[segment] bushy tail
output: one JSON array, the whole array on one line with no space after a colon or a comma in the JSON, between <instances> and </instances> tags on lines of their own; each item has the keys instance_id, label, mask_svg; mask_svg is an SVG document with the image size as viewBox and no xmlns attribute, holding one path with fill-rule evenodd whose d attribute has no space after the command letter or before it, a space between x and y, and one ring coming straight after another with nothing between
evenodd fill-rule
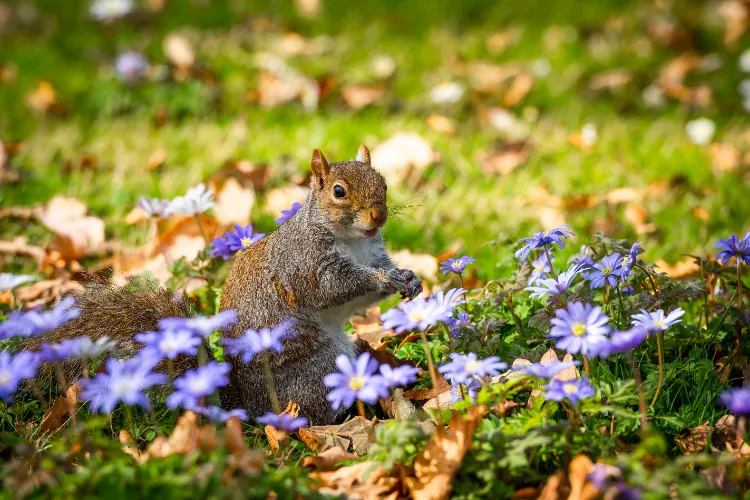
<instances>
[{"instance_id":1,"label":"bushy tail","mask_svg":"<svg viewBox=\"0 0 750 500\"><path fill-rule=\"evenodd\" d=\"M97 340L105 336L117 343L118 354L125 357L132 355L142 346L134 340L136 334L157 329L159 320L166 317L186 317L188 313L187 307L174 299L169 291L160 287L151 287L146 290L132 282L124 286L116 286L98 281L87 284L85 290L72 295L76 300L76 306L81 310L81 314L60 327L41 336L29 339L25 347L30 350L38 350L42 343L54 343L82 336L88 336L93 340ZM70 382L82 376L82 367L79 362L66 362L64 370ZM42 370L49 375L49 370Z\"/></svg>"}]
</instances>

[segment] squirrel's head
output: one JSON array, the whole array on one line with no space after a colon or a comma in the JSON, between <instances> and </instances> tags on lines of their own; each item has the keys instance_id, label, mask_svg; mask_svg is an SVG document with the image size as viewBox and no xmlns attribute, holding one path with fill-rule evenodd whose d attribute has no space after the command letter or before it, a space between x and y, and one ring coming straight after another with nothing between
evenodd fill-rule
<instances>
[{"instance_id":1,"label":"squirrel's head","mask_svg":"<svg viewBox=\"0 0 750 500\"><path fill-rule=\"evenodd\" d=\"M384 177L371 167L369 150L362 144L354 161L329 163L318 148L313 153L311 164L312 170L311 187L313 202L318 204L322 212L327 218L331 229L340 236L346 238L371 238L376 236L379 230L386 222L388 214L386 199L387 186Z\"/></svg>"}]
</instances>

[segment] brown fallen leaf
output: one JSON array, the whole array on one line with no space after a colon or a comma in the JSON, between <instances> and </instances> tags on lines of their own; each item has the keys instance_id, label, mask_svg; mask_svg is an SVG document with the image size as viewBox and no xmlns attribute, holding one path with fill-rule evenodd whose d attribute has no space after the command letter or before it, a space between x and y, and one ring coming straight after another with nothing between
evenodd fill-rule
<instances>
[{"instance_id":1,"label":"brown fallen leaf","mask_svg":"<svg viewBox=\"0 0 750 500\"><path fill-rule=\"evenodd\" d=\"M636 202L642 198L643 194L637 189L629 187L625 187L621 188L618 188L608 192L605 197L608 203L615 205L632 202Z\"/></svg>"},{"instance_id":2,"label":"brown fallen leaf","mask_svg":"<svg viewBox=\"0 0 750 500\"><path fill-rule=\"evenodd\" d=\"M661 259L656 260L654 271L661 273L665 273L670 277L676 279L682 278L700 272L700 267L693 258L688 257L683 260L673 265Z\"/></svg>"},{"instance_id":3,"label":"brown fallen leaf","mask_svg":"<svg viewBox=\"0 0 750 500\"><path fill-rule=\"evenodd\" d=\"M154 171L158 169L164 165L166 158L166 152L163 148L159 148L153 152L149 158L148 157L146 168L150 171Z\"/></svg>"},{"instance_id":4,"label":"brown fallen leaf","mask_svg":"<svg viewBox=\"0 0 750 500\"><path fill-rule=\"evenodd\" d=\"M657 226L653 223L648 221L648 213L644 207L637 203L628 203L625 207L623 214L623 218L632 225L635 231L639 235L649 234L657 231Z\"/></svg>"},{"instance_id":5,"label":"brown fallen leaf","mask_svg":"<svg viewBox=\"0 0 750 500\"><path fill-rule=\"evenodd\" d=\"M165 55L170 62L179 68L185 70L191 68L195 63L195 56L190 43L184 36L174 33L170 33L164 38L162 47Z\"/></svg>"},{"instance_id":6,"label":"brown fallen leaf","mask_svg":"<svg viewBox=\"0 0 750 500\"><path fill-rule=\"evenodd\" d=\"M385 498L396 498L388 495L399 487L399 476L404 473L402 467L397 464L392 470L386 472L380 463L375 461L366 461L339 468L338 470L325 472L313 472L311 476L320 486L319 492L328 495L366 500L379 500Z\"/></svg>"},{"instance_id":7,"label":"brown fallen leaf","mask_svg":"<svg viewBox=\"0 0 750 500\"><path fill-rule=\"evenodd\" d=\"M321 426L312 426L307 428L308 432L313 434L322 440L325 448L336 446L341 446L346 450L350 450L358 455L362 455L366 453L370 445L369 436L372 423L359 415L342 424Z\"/></svg>"},{"instance_id":8,"label":"brown fallen leaf","mask_svg":"<svg viewBox=\"0 0 750 500\"><path fill-rule=\"evenodd\" d=\"M454 135L456 131L456 127L453 121L449 118L443 115L436 114L432 114L427 117L426 122L428 126L432 129L450 136Z\"/></svg>"},{"instance_id":9,"label":"brown fallen leaf","mask_svg":"<svg viewBox=\"0 0 750 500\"><path fill-rule=\"evenodd\" d=\"M377 86L355 85L348 85L350 86L345 86L340 89L341 94L344 101L350 108L357 110L361 109L381 99L385 93L385 89Z\"/></svg>"},{"instance_id":10,"label":"brown fallen leaf","mask_svg":"<svg viewBox=\"0 0 750 500\"><path fill-rule=\"evenodd\" d=\"M126 429L121 429L119 433L119 440L122 445L123 452L129 455L138 461L142 461L141 454L134 439L130 433Z\"/></svg>"},{"instance_id":11,"label":"brown fallen leaf","mask_svg":"<svg viewBox=\"0 0 750 500\"><path fill-rule=\"evenodd\" d=\"M295 6L300 13L304 16L310 18L317 16L321 9L321 0L294 0Z\"/></svg>"},{"instance_id":12,"label":"brown fallen leaf","mask_svg":"<svg viewBox=\"0 0 750 500\"><path fill-rule=\"evenodd\" d=\"M594 91L609 90L616 90L626 86L633 80L633 74L630 70L622 69L611 69L599 73L594 76L589 83L589 89Z\"/></svg>"},{"instance_id":13,"label":"brown fallen leaf","mask_svg":"<svg viewBox=\"0 0 750 500\"><path fill-rule=\"evenodd\" d=\"M391 182L405 182L412 187L418 182L426 168L439 160L439 154L434 151L429 143L419 135L411 133L398 133L379 145L372 151L371 158L372 166L381 172Z\"/></svg>"},{"instance_id":14,"label":"brown fallen leaf","mask_svg":"<svg viewBox=\"0 0 750 500\"><path fill-rule=\"evenodd\" d=\"M129 225L137 224L149 218L149 216L144 210L137 206L136 206L126 215L125 219L125 223Z\"/></svg>"},{"instance_id":15,"label":"brown fallen leaf","mask_svg":"<svg viewBox=\"0 0 750 500\"><path fill-rule=\"evenodd\" d=\"M729 143L721 143L717 142L710 145L709 152L713 169L718 172L729 172L737 169L740 164L741 156L737 149Z\"/></svg>"},{"instance_id":16,"label":"brown fallen leaf","mask_svg":"<svg viewBox=\"0 0 750 500\"><path fill-rule=\"evenodd\" d=\"M45 114L59 111L60 107L60 103L58 102L56 93L50 82L42 80L38 83L36 88L27 96L26 101L27 105L34 111Z\"/></svg>"},{"instance_id":17,"label":"brown fallen leaf","mask_svg":"<svg viewBox=\"0 0 750 500\"><path fill-rule=\"evenodd\" d=\"M217 222L221 225L226 226L237 224L244 226L249 223L252 209L255 203L255 192L250 188L244 187L234 178L229 178L218 192L216 199L216 204L213 209Z\"/></svg>"},{"instance_id":18,"label":"brown fallen leaf","mask_svg":"<svg viewBox=\"0 0 750 500\"><path fill-rule=\"evenodd\" d=\"M76 410L77 400L77 395L80 389L77 385L72 385L66 391L66 395L57 397L50 408L48 408L43 417L38 431L42 434L48 433L59 429L67 420L73 416Z\"/></svg>"},{"instance_id":19,"label":"brown fallen leaf","mask_svg":"<svg viewBox=\"0 0 750 500\"><path fill-rule=\"evenodd\" d=\"M171 435L167 438L160 436L154 439L145 451L140 456L141 461L145 461L151 458L162 458L176 454L184 454L195 450L198 446L198 417L193 411L186 411L179 419Z\"/></svg>"},{"instance_id":20,"label":"brown fallen leaf","mask_svg":"<svg viewBox=\"0 0 750 500\"><path fill-rule=\"evenodd\" d=\"M522 72L516 75L510 87L505 93L503 97L503 105L509 108L514 106L517 104L529 93L533 86L533 79L531 75L525 72Z\"/></svg>"},{"instance_id":21,"label":"brown fallen leaf","mask_svg":"<svg viewBox=\"0 0 750 500\"><path fill-rule=\"evenodd\" d=\"M354 329L356 337L368 343L374 349L378 349L383 343L383 339L387 337L396 335L393 330L385 330L382 326L380 319L381 313L380 307L376 304L366 310L364 316L354 316L349 319Z\"/></svg>"},{"instance_id":22,"label":"brown fallen leaf","mask_svg":"<svg viewBox=\"0 0 750 500\"><path fill-rule=\"evenodd\" d=\"M434 396L435 391L431 388L424 388L422 389L415 389L404 392L404 397L413 400L428 400ZM450 390L450 385L444 378L442 374L438 373L438 383L437 392L441 394Z\"/></svg>"},{"instance_id":23,"label":"brown fallen leaf","mask_svg":"<svg viewBox=\"0 0 750 500\"><path fill-rule=\"evenodd\" d=\"M704 450L708 442L708 439L714 429L707 421L705 424L689 429L688 429L679 435L674 437L675 442L676 442L684 454L689 454L699 453Z\"/></svg>"},{"instance_id":24,"label":"brown fallen leaf","mask_svg":"<svg viewBox=\"0 0 750 500\"><path fill-rule=\"evenodd\" d=\"M264 430L271 449L271 453L275 453L278 452L282 445L286 445L289 440L288 434L285 431L278 429L271 425L265 425ZM294 402L290 401L284 411L279 415L288 414L293 418L295 418L299 415L300 407Z\"/></svg>"},{"instance_id":25,"label":"brown fallen leaf","mask_svg":"<svg viewBox=\"0 0 750 500\"><path fill-rule=\"evenodd\" d=\"M105 228L104 221L100 218L86 215L87 207L84 203L75 198L57 195L46 204L38 216L40 222L56 234L48 248L58 251L64 260L79 260L86 252L94 251L104 243L105 235Z\"/></svg>"},{"instance_id":26,"label":"brown fallen leaf","mask_svg":"<svg viewBox=\"0 0 750 500\"><path fill-rule=\"evenodd\" d=\"M524 141L517 141L503 144L499 150L491 153L484 158L482 162L483 168L487 173L497 173L501 175L507 175L527 161L530 154L531 148L528 142Z\"/></svg>"},{"instance_id":27,"label":"brown fallen leaf","mask_svg":"<svg viewBox=\"0 0 750 500\"><path fill-rule=\"evenodd\" d=\"M335 446L324 451L315 456L305 457L301 462L300 466L310 468L321 471L327 471L334 470L337 463L349 460L358 460L358 455L349 452L340 446Z\"/></svg>"},{"instance_id":28,"label":"brown fallen leaf","mask_svg":"<svg viewBox=\"0 0 750 500\"><path fill-rule=\"evenodd\" d=\"M507 81L521 73L522 69L518 66L510 65L498 65L481 61L474 61L466 65L466 73L470 86L478 92L493 93Z\"/></svg>"},{"instance_id":29,"label":"brown fallen leaf","mask_svg":"<svg viewBox=\"0 0 750 500\"><path fill-rule=\"evenodd\" d=\"M541 500L592 500L599 497L602 493L596 488L586 478L587 474L593 470L594 466L590 459L584 455L578 455L571 461L567 476L562 469L549 477L538 497Z\"/></svg>"},{"instance_id":30,"label":"brown fallen leaf","mask_svg":"<svg viewBox=\"0 0 750 500\"><path fill-rule=\"evenodd\" d=\"M283 187L271 190L266 196L264 207L265 211L275 217L279 216L282 210L286 210L290 208L294 202L298 202L303 203L309 191L310 188L292 185L288 185Z\"/></svg>"},{"instance_id":31,"label":"brown fallen leaf","mask_svg":"<svg viewBox=\"0 0 750 500\"><path fill-rule=\"evenodd\" d=\"M710 214L708 210L704 207L695 207L691 212L694 216L702 220L707 221L709 220L710 216Z\"/></svg>"},{"instance_id":32,"label":"brown fallen leaf","mask_svg":"<svg viewBox=\"0 0 750 500\"><path fill-rule=\"evenodd\" d=\"M202 235L200 227L197 222L195 217L184 216L182 217L173 217L166 221L159 221L160 228L165 227L160 239L155 236L152 245L151 255L155 255L163 249L172 261L184 257L190 261L207 245ZM209 241L213 238L218 227L217 221L204 215L199 215L204 230Z\"/></svg>"},{"instance_id":33,"label":"brown fallen leaf","mask_svg":"<svg viewBox=\"0 0 750 500\"><path fill-rule=\"evenodd\" d=\"M429 281L438 281L439 262L434 256L427 254L416 254L409 251L410 250L402 249L391 254L391 258L398 268L409 269L422 278Z\"/></svg>"},{"instance_id":34,"label":"brown fallen leaf","mask_svg":"<svg viewBox=\"0 0 750 500\"><path fill-rule=\"evenodd\" d=\"M724 22L724 37L723 41L725 45L730 46L734 45L745 33L748 27L749 16L747 4L739 0L724 0L718 7L717 12Z\"/></svg>"},{"instance_id":35,"label":"brown fallen leaf","mask_svg":"<svg viewBox=\"0 0 750 500\"><path fill-rule=\"evenodd\" d=\"M472 447L474 431L487 410L484 406L476 406L469 409L465 416L456 413L452 415L447 432L438 432L427 444L426 448L414 461L414 477L407 477L405 481L412 495L417 500L449 499L452 488L453 477L460 467L466 451Z\"/></svg>"}]
</instances>

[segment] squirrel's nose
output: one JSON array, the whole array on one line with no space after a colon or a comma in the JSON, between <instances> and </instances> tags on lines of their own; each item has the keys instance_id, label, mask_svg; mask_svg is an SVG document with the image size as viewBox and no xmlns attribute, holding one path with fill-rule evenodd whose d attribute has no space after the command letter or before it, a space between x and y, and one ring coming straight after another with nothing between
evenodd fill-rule
<instances>
[{"instance_id":1,"label":"squirrel's nose","mask_svg":"<svg viewBox=\"0 0 750 500\"><path fill-rule=\"evenodd\" d=\"M373 223L379 227L383 226L387 219L387 210L383 207L379 207L377 206L370 209L370 217Z\"/></svg>"}]
</instances>

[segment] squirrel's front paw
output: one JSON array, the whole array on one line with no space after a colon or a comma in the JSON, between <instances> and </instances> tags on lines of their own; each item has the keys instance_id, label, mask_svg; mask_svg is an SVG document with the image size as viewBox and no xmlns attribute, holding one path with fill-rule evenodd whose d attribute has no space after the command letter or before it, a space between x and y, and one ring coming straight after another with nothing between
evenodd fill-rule
<instances>
[{"instance_id":1,"label":"squirrel's front paw","mask_svg":"<svg viewBox=\"0 0 750 500\"><path fill-rule=\"evenodd\" d=\"M406 269L397 269L401 276L406 282L405 290L399 290L402 296L411 300L420 295L423 289L422 285L422 281L413 271Z\"/></svg>"}]
</instances>

